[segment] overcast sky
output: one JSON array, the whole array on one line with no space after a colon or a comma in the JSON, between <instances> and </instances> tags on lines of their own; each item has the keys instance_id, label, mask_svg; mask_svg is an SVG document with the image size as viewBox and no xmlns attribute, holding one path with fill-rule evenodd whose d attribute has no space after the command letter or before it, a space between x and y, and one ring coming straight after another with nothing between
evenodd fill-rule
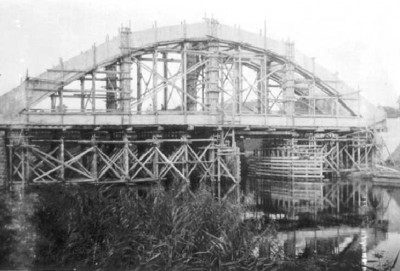
<instances>
[{"instance_id":1,"label":"overcast sky","mask_svg":"<svg viewBox=\"0 0 400 271\"><path fill-rule=\"evenodd\" d=\"M20 77L25 75L27 68L30 75L35 76L58 63L60 57L66 60L89 48L95 43L102 43L108 33L111 37L117 35L120 24L128 25L130 21L133 31L150 28L156 20L159 26L178 24L184 20L189 23L202 21L204 15L212 16L222 23L229 25L240 25L242 29L259 33L266 20L268 36L281 40L291 39L295 41L296 48L311 57L315 57L317 62L333 72L338 72L340 78L351 86L362 90L362 94L375 104L395 106L400 93L400 1L392 0L371 1L341 0L328 1L318 0L283 0L239 1L203 0L199 1L157 0L115 0L111 1L99 0L64 0L60 1L40 0L0 0L0 94L8 91L19 84Z\"/></svg>"}]
</instances>

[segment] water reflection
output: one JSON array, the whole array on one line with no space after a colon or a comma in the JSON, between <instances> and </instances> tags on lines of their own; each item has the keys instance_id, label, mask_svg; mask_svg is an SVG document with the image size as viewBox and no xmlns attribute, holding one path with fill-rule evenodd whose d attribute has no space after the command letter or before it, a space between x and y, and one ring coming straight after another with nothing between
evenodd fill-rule
<instances>
[{"instance_id":1,"label":"water reflection","mask_svg":"<svg viewBox=\"0 0 400 271\"><path fill-rule=\"evenodd\" d=\"M281 221L281 229L279 237L287 255L298 257L307 257L312 255L325 256L335 256L342 264L349 263L345 268L355 267L351 270L367 270L366 266L380 268L388 261L392 264L400 248L400 188L382 187L376 186L371 180L359 178L351 179L339 179L331 181L305 181L251 178L248 182L249 189L254 194L256 207L270 217ZM393 270L400 270L400 266L398 262Z\"/></svg>"}]
</instances>

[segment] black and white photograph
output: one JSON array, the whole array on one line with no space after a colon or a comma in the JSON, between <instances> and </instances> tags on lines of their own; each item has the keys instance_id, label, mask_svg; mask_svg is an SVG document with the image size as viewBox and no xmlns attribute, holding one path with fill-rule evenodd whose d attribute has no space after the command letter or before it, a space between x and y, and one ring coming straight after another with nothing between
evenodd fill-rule
<instances>
[{"instance_id":1,"label":"black and white photograph","mask_svg":"<svg viewBox=\"0 0 400 271\"><path fill-rule=\"evenodd\" d=\"M358 271L400 271L400 4L398 0L278 0L219 0L150 0L0 0L0 271L149 271L153 270Z\"/></svg>"}]
</instances>

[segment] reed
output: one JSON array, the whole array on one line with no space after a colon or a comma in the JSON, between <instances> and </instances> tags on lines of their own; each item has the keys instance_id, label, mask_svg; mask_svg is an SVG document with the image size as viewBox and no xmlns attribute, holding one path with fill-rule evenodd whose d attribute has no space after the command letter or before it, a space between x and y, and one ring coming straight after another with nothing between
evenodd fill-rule
<instances>
[{"instance_id":1,"label":"reed","mask_svg":"<svg viewBox=\"0 0 400 271\"><path fill-rule=\"evenodd\" d=\"M41 186L35 212L32 219L37 230L38 238L36 250L36 264L111 269L138 269L143 270L166 269L170 270L195 269L221 269L242 268L246 269L257 266L267 266L282 255L274 238L275 230L271 227L263 228L253 221L242 221L242 207L227 200L217 201L205 187L199 188L193 195L188 193L179 194L179 187L166 191L161 187L142 193L133 188L93 187L85 189L77 187L50 186L43 189Z\"/></svg>"}]
</instances>

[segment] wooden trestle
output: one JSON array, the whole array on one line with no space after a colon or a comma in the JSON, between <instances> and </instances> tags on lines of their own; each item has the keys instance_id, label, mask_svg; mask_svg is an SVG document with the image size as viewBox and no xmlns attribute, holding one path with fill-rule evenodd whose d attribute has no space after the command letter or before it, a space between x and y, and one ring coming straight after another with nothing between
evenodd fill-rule
<instances>
[{"instance_id":1,"label":"wooden trestle","mask_svg":"<svg viewBox=\"0 0 400 271\"><path fill-rule=\"evenodd\" d=\"M337 177L349 172L361 171L366 172L371 171L375 164L375 158L376 146L372 132L366 130L361 132L340 135L331 133L325 134L314 134L308 137L283 139L277 141L276 138L266 139L264 144L265 148L254 150L253 156L250 159L250 174L256 176L275 177L316 179L322 179L328 177Z\"/></svg>"},{"instance_id":2,"label":"wooden trestle","mask_svg":"<svg viewBox=\"0 0 400 271\"><path fill-rule=\"evenodd\" d=\"M321 210L330 209L338 213L343 209L352 208L356 210L364 206L368 191L367 182L363 179L357 179L350 182L346 177L348 173L359 172L365 175L371 172L375 165L375 153L377 149L372 132L366 130L355 133L341 134L314 134L310 137L284 138L271 138L263 141L263 148L254 150L253 155L249 157L248 182L250 190L255 191L258 206L268 206L275 212L281 212L292 215L304 212L309 213L316 213Z\"/></svg>"},{"instance_id":3,"label":"wooden trestle","mask_svg":"<svg viewBox=\"0 0 400 271\"><path fill-rule=\"evenodd\" d=\"M239 194L240 172L240 165L239 152L234 140L226 140L227 135L222 132L204 133L205 137L194 137L196 133L184 131L159 131L157 129L148 131L84 130L55 131L51 130L15 130L9 131L7 137L9 174L8 185L19 184L25 185L51 183L67 183L120 184L136 185L140 183L165 183L178 182L182 184L182 192L191 185L206 182L211 185L216 196L220 198L226 197L236 191L237 199Z\"/></svg>"}]
</instances>

